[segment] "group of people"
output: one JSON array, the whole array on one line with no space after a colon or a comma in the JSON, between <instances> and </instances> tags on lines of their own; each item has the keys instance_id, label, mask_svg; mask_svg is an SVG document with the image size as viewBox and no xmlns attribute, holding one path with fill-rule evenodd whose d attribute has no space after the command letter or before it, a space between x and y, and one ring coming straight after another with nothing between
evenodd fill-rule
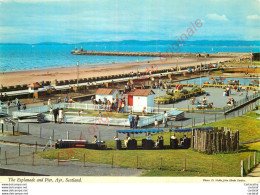
<instances>
[{"instance_id":1,"label":"group of people","mask_svg":"<svg viewBox=\"0 0 260 195\"><path fill-rule=\"evenodd\" d=\"M22 106L22 109L25 110L26 110L27 106L26 108L26 104L21 105L20 101L19 100L16 104L19 112L21 110L21 106ZM7 105L10 106L10 105L11 104Z\"/></svg>"},{"instance_id":2,"label":"group of people","mask_svg":"<svg viewBox=\"0 0 260 195\"><path fill-rule=\"evenodd\" d=\"M155 144L155 147L158 147L161 140L162 142L163 140L163 136L158 136L157 140Z\"/></svg>"},{"instance_id":3,"label":"group of people","mask_svg":"<svg viewBox=\"0 0 260 195\"><path fill-rule=\"evenodd\" d=\"M109 99L105 98L104 97L104 101L103 101L99 99L98 101L92 97L92 103L96 105L101 105L105 108L103 109L106 110L110 112L114 110L115 111L118 113L124 113L125 107L126 106L125 103L125 99L123 98L121 99L117 98L113 98L111 102Z\"/></svg>"},{"instance_id":4,"label":"group of people","mask_svg":"<svg viewBox=\"0 0 260 195\"><path fill-rule=\"evenodd\" d=\"M130 125L130 128L132 128L136 129L138 124L138 122L140 119L139 115L134 116L132 112L130 112L128 116L129 121Z\"/></svg>"},{"instance_id":5,"label":"group of people","mask_svg":"<svg viewBox=\"0 0 260 195\"><path fill-rule=\"evenodd\" d=\"M195 105L195 102L198 109L199 108L206 108L204 107L208 108L212 108L213 106L213 102L209 103L208 102L207 98L205 97L203 97L202 102L201 104L201 102L197 100L197 101L196 103L196 99L197 98L193 97L189 100L191 100L191 104L194 105Z\"/></svg>"},{"instance_id":6,"label":"group of people","mask_svg":"<svg viewBox=\"0 0 260 195\"><path fill-rule=\"evenodd\" d=\"M50 109L50 114L53 114L54 116L54 122L57 123L57 119L58 119L58 123L61 124L64 119L65 115L63 108L59 109L60 108L52 109L52 106Z\"/></svg>"},{"instance_id":7,"label":"group of people","mask_svg":"<svg viewBox=\"0 0 260 195\"><path fill-rule=\"evenodd\" d=\"M159 79L159 80L153 83L152 86L153 89L168 89L168 86L166 82L161 81L161 79Z\"/></svg>"},{"instance_id":8,"label":"group of people","mask_svg":"<svg viewBox=\"0 0 260 195\"><path fill-rule=\"evenodd\" d=\"M63 102L66 103L72 103L73 102L72 98L68 98L67 96L65 97ZM58 97L56 102L59 104L60 103L62 103L62 101L61 97ZM48 101L47 105L50 105L48 106L52 105L52 103L51 99L48 99Z\"/></svg>"},{"instance_id":9,"label":"group of people","mask_svg":"<svg viewBox=\"0 0 260 195\"><path fill-rule=\"evenodd\" d=\"M168 115L166 111L164 111L163 119L162 123L163 123L165 128L168 127L167 120L168 122ZM156 119L155 118L154 124L155 128L158 128L159 126L159 121Z\"/></svg>"},{"instance_id":10,"label":"group of people","mask_svg":"<svg viewBox=\"0 0 260 195\"><path fill-rule=\"evenodd\" d=\"M180 145L184 145L184 143L187 138L186 134L185 136L184 134L182 138L180 138ZM177 138L175 132L170 138L172 140L178 139Z\"/></svg>"},{"instance_id":11,"label":"group of people","mask_svg":"<svg viewBox=\"0 0 260 195\"><path fill-rule=\"evenodd\" d=\"M128 81L124 87L124 91L125 93L129 92L133 89L136 89L135 86L134 82L131 80L132 81Z\"/></svg>"},{"instance_id":12,"label":"group of people","mask_svg":"<svg viewBox=\"0 0 260 195\"><path fill-rule=\"evenodd\" d=\"M227 105L233 107L231 106L235 106L236 103L235 102L234 98L229 98L229 102L228 100Z\"/></svg>"},{"instance_id":13,"label":"group of people","mask_svg":"<svg viewBox=\"0 0 260 195\"><path fill-rule=\"evenodd\" d=\"M228 88L227 86L224 92L223 91L223 96L227 96L231 95L231 89L228 85Z\"/></svg>"}]
</instances>

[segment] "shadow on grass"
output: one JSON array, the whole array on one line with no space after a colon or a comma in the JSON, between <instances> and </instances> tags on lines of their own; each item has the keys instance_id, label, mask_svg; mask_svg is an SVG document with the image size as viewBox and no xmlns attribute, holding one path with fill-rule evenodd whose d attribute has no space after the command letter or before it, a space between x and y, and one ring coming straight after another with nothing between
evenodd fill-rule
<instances>
[{"instance_id":1,"label":"shadow on grass","mask_svg":"<svg viewBox=\"0 0 260 195\"><path fill-rule=\"evenodd\" d=\"M249 152L255 152L260 153L260 151L259 151L255 149L249 149L249 146L241 145L239 147L239 151L240 153Z\"/></svg>"}]
</instances>

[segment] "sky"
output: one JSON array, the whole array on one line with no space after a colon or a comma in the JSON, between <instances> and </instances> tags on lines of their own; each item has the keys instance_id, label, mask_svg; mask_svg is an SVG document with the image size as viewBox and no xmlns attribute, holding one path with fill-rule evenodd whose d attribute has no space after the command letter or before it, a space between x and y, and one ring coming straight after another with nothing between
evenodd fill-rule
<instances>
[{"instance_id":1,"label":"sky","mask_svg":"<svg viewBox=\"0 0 260 195\"><path fill-rule=\"evenodd\" d=\"M51 42L73 43L82 42L116 41L127 40L175 40L190 27L198 19L202 20L202 25L193 35L189 40L260 40L260 0L172 0L0 0L0 43L28 43Z\"/></svg>"}]
</instances>

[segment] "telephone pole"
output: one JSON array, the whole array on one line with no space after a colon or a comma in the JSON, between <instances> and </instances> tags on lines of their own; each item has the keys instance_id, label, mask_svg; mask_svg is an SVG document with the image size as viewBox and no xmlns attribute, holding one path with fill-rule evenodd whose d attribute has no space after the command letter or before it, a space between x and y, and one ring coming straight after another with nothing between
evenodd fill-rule
<instances>
[{"instance_id":1,"label":"telephone pole","mask_svg":"<svg viewBox=\"0 0 260 195\"><path fill-rule=\"evenodd\" d=\"M77 87L79 87L79 82L78 84L79 78L79 61L77 61Z\"/></svg>"}]
</instances>

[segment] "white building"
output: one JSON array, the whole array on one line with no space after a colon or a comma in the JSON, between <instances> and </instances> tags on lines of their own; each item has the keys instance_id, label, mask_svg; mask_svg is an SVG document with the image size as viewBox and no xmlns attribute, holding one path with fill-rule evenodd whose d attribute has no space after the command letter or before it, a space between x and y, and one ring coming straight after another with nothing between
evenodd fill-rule
<instances>
[{"instance_id":1,"label":"white building","mask_svg":"<svg viewBox=\"0 0 260 195\"><path fill-rule=\"evenodd\" d=\"M28 85L28 88L29 92L34 93L34 92L38 92L38 88L40 88L40 85L36 83L31 83L33 84Z\"/></svg>"},{"instance_id":2,"label":"white building","mask_svg":"<svg viewBox=\"0 0 260 195\"><path fill-rule=\"evenodd\" d=\"M146 108L146 110L152 108L150 107L154 107L154 95L155 93L150 89L135 89L128 93L128 104L129 106L133 106L133 111L136 112L142 112L143 109Z\"/></svg>"},{"instance_id":3,"label":"white building","mask_svg":"<svg viewBox=\"0 0 260 195\"><path fill-rule=\"evenodd\" d=\"M98 100L99 102L99 98L101 101L104 101L104 98L108 98L106 99L109 100L112 102L113 97L114 99L119 97L119 91L117 89L105 88L99 88L96 92L95 98L97 102Z\"/></svg>"}]
</instances>

